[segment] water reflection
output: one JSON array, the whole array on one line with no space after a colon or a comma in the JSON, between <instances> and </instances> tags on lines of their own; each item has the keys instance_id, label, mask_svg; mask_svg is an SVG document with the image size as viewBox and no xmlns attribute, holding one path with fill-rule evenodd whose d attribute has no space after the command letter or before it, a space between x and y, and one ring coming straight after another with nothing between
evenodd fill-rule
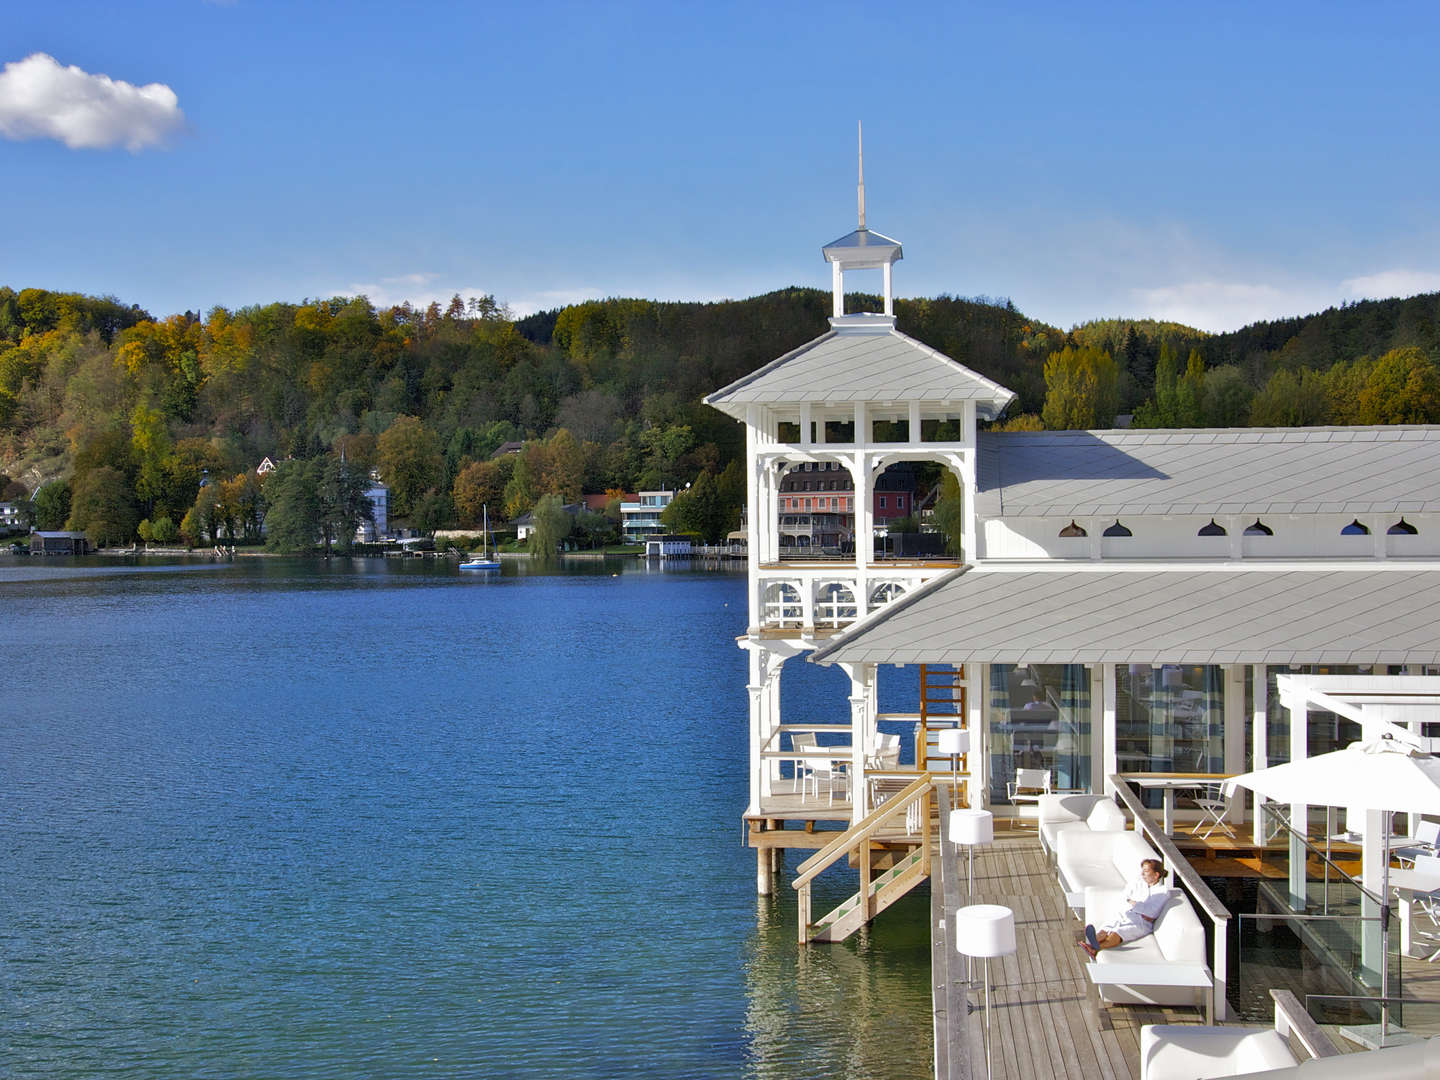
<instances>
[{"instance_id":1,"label":"water reflection","mask_svg":"<svg viewBox=\"0 0 1440 1080\"><path fill-rule=\"evenodd\" d=\"M919 888L890 909L878 920L843 944L799 946L796 941L797 912L793 890L785 883L777 897L757 899L756 929L747 946L745 969L747 995L746 1030L750 1043L749 1077L766 1080L817 1074L817 1063L829 1063L826 1075L865 1080L933 1075L933 1036L928 927L929 889ZM824 876L817 880L815 903L818 912L840 901L846 891L844 879Z\"/></svg>"}]
</instances>

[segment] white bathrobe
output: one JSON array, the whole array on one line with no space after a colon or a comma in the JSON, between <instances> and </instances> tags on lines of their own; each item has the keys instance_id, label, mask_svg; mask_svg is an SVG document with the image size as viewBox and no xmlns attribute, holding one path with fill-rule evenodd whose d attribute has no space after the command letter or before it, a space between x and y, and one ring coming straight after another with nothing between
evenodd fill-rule
<instances>
[{"instance_id":1,"label":"white bathrobe","mask_svg":"<svg viewBox=\"0 0 1440 1080\"><path fill-rule=\"evenodd\" d=\"M1124 942L1130 942L1153 932L1154 922L1170 896L1171 891L1162 880L1152 886L1147 884L1143 878L1138 878L1126 888L1123 908L1112 921L1099 928L1101 932L1113 932L1119 935Z\"/></svg>"}]
</instances>

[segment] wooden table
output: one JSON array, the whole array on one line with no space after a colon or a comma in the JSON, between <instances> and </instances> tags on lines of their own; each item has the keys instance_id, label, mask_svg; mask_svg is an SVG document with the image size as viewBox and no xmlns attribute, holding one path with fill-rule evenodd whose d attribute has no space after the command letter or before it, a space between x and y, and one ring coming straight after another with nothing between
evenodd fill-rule
<instances>
[{"instance_id":1,"label":"wooden table","mask_svg":"<svg viewBox=\"0 0 1440 1080\"><path fill-rule=\"evenodd\" d=\"M1176 790L1206 787L1229 778L1233 773L1197 773L1187 774L1165 773L1122 773L1122 777L1140 787L1152 789L1158 788L1163 790L1163 830L1169 836L1173 831Z\"/></svg>"}]
</instances>

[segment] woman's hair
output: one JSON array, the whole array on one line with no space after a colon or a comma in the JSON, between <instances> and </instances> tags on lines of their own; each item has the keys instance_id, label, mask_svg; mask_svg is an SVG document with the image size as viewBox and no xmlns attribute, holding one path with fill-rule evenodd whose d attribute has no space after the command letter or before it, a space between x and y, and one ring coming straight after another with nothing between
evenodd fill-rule
<instances>
[{"instance_id":1,"label":"woman's hair","mask_svg":"<svg viewBox=\"0 0 1440 1080\"><path fill-rule=\"evenodd\" d=\"M1165 872L1163 864L1159 859L1147 858L1142 860L1141 864L1142 868L1149 867L1158 875L1163 876Z\"/></svg>"}]
</instances>

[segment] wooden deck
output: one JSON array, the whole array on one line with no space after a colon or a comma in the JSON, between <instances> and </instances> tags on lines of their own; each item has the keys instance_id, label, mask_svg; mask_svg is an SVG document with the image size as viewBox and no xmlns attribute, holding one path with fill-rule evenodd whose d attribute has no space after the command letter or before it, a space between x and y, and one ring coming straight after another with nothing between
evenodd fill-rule
<instances>
[{"instance_id":1,"label":"wooden deck","mask_svg":"<svg viewBox=\"0 0 1440 1080\"><path fill-rule=\"evenodd\" d=\"M965 896L964 856L946 855L939 886L932 889L932 905L937 909L931 935L937 951L931 968L937 981L959 982L964 979L965 958L952 955L953 908L968 903L1002 904L1015 912L1017 952L991 963L992 1071L993 1080L1027 1080L1039 1076L1068 1080L1131 1080L1139 1077L1139 1037L1142 1024L1204 1023L1199 1009L1126 1006L1102 1008L1084 973L1085 953L1075 945L1082 928L1070 912L1033 831L997 831L995 844L976 850L974 896ZM965 1016L965 988L946 985L936 987L936 1002L949 1002L936 1022L938 1078L966 1076L959 1055L969 1054L971 1077L985 1076L983 1008ZM970 999L983 1005L983 990L977 987Z\"/></svg>"},{"instance_id":2,"label":"wooden deck","mask_svg":"<svg viewBox=\"0 0 1440 1080\"><path fill-rule=\"evenodd\" d=\"M1026 1080L1040 1076L1071 1080L1134 1080L1140 1076L1139 1045L1141 1027L1148 1024L1200 1024L1205 1020L1199 1008L1165 1008L1130 1005L1102 1006L1084 973L1085 953L1076 946L1082 927L1069 910L1033 830L997 830L995 844L976 850L974 896L965 896L965 858L946 843L932 888L932 971L936 1009L936 1075L941 1080L984 1076L983 1007L966 1016L965 960L954 952L951 936L954 908L967 903L999 903L1015 911L1017 953L991 962L992 1055L994 1080ZM1405 995L1428 998L1440 992L1440 966L1409 959L1405 963ZM1339 1036L1337 1027L1324 1028L1334 1044L1344 1053L1360 1049ZM968 997L983 1006L983 990L978 986ZM969 1057L968 1074L960 1058Z\"/></svg>"}]
</instances>

